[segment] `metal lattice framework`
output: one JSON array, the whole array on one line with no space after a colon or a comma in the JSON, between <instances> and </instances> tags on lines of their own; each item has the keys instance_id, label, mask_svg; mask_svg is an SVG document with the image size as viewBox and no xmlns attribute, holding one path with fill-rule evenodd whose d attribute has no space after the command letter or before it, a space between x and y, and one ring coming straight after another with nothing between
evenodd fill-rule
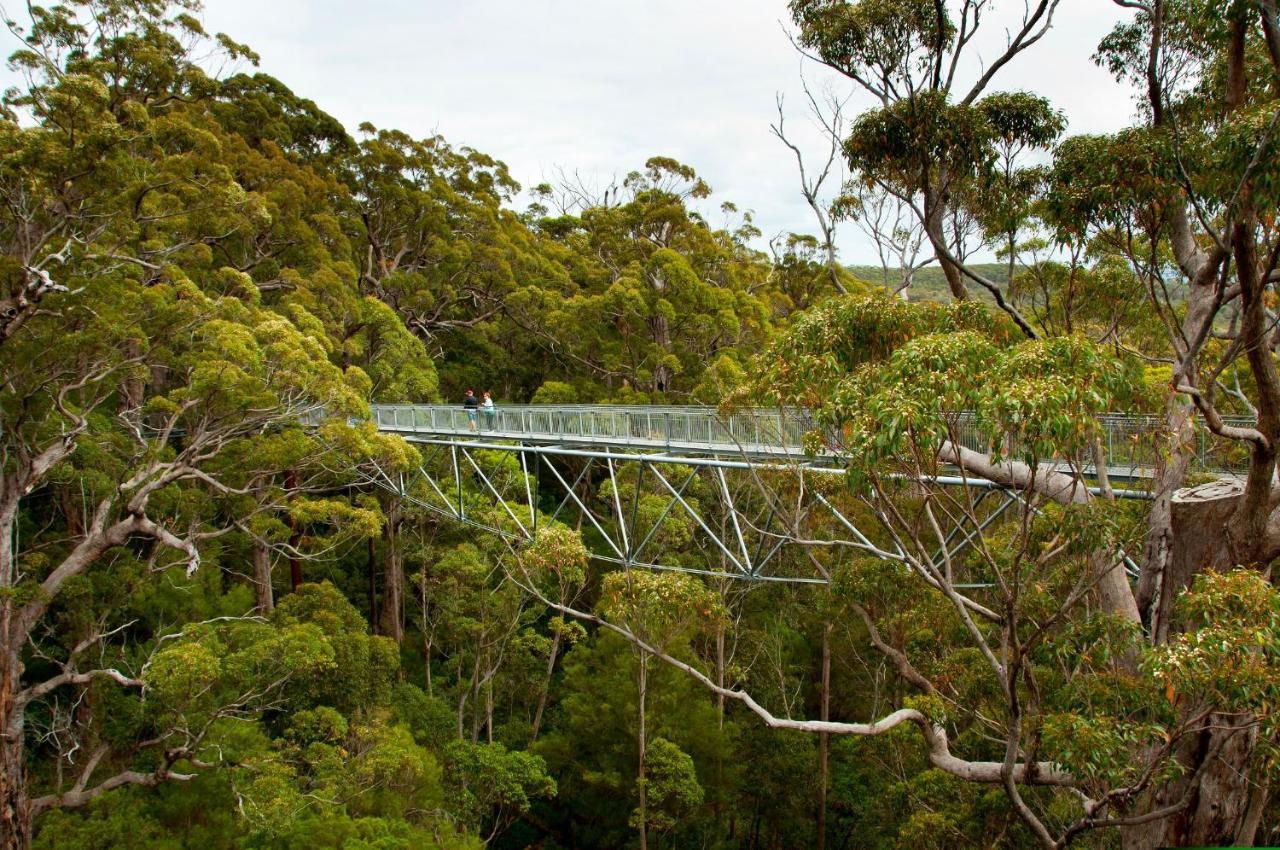
<instances>
[{"instance_id":1,"label":"metal lattice framework","mask_svg":"<svg viewBox=\"0 0 1280 850\"><path fill-rule=\"evenodd\" d=\"M418 445L424 461L412 476L377 471L375 482L422 509L514 541L530 541L547 521L577 522L591 540L595 559L630 567L682 571L763 581L826 583L831 551L855 551L905 563L924 558L890 536L841 487L843 470L834 455L809 456L802 448L804 434L815 427L802 412L747 411L726 416L705 407L540 406L506 407L489 414L440 405L386 406L373 406L378 430L396 434ZM962 552L1011 509L1028 507L1020 491L970 477L936 476L927 483L964 485L974 493L971 504L927 559L933 568ZM1106 419L1113 476L1133 480L1144 476L1133 447L1143 422L1131 416ZM671 557L656 544L677 520L696 534L701 555L696 562ZM984 442L975 426L964 440L977 449ZM1143 498L1142 490L1116 490L1120 497Z\"/></svg>"}]
</instances>

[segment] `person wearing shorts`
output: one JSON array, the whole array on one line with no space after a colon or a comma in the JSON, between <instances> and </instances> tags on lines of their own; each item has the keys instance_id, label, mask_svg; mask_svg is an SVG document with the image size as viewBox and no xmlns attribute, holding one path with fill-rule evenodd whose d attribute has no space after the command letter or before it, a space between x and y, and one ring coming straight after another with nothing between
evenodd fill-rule
<instances>
[{"instance_id":1,"label":"person wearing shorts","mask_svg":"<svg viewBox=\"0 0 1280 850\"><path fill-rule=\"evenodd\" d=\"M471 431L477 430L477 425L478 411L480 404L472 389L467 389L465 397L463 401L463 407L467 414L469 427Z\"/></svg>"}]
</instances>

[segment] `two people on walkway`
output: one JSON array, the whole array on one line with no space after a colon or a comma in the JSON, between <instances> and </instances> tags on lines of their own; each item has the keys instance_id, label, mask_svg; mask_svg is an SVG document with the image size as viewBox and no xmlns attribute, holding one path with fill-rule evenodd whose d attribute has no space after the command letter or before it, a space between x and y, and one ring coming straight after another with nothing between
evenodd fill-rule
<instances>
[{"instance_id":1,"label":"two people on walkway","mask_svg":"<svg viewBox=\"0 0 1280 850\"><path fill-rule=\"evenodd\" d=\"M467 389L463 403L463 407L467 414L469 427L473 431L477 430L478 413L483 412L485 421L485 427L492 430L496 420L496 407L489 391L483 392L483 400L477 398L473 389Z\"/></svg>"}]
</instances>

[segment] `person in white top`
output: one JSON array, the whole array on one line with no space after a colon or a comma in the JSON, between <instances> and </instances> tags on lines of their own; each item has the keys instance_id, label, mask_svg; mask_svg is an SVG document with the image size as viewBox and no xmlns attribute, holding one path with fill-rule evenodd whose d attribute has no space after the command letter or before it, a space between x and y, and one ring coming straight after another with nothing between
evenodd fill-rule
<instances>
[{"instance_id":1,"label":"person in white top","mask_svg":"<svg viewBox=\"0 0 1280 850\"><path fill-rule=\"evenodd\" d=\"M493 429L496 418L496 407L490 392L483 392L483 400L481 404L481 408L484 415L486 427Z\"/></svg>"}]
</instances>

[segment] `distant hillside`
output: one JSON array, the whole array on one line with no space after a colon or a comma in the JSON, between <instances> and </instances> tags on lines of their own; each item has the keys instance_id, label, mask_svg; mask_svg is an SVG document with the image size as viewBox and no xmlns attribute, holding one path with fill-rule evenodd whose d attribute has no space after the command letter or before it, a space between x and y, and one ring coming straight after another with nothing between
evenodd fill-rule
<instances>
[{"instance_id":1,"label":"distant hillside","mask_svg":"<svg viewBox=\"0 0 1280 850\"><path fill-rule=\"evenodd\" d=\"M950 292L941 268L937 264L916 272L909 295L911 301L922 301L945 302L951 300ZM977 272L1003 287L1007 279L1007 266L996 263L976 263L971 266ZM862 280L879 285L883 280L883 272L879 265L851 265L846 267L850 273ZM901 276L897 269L891 269L889 273L889 289L895 289ZM975 296L990 299L989 294L979 286L973 285L969 288L974 291Z\"/></svg>"}]
</instances>

